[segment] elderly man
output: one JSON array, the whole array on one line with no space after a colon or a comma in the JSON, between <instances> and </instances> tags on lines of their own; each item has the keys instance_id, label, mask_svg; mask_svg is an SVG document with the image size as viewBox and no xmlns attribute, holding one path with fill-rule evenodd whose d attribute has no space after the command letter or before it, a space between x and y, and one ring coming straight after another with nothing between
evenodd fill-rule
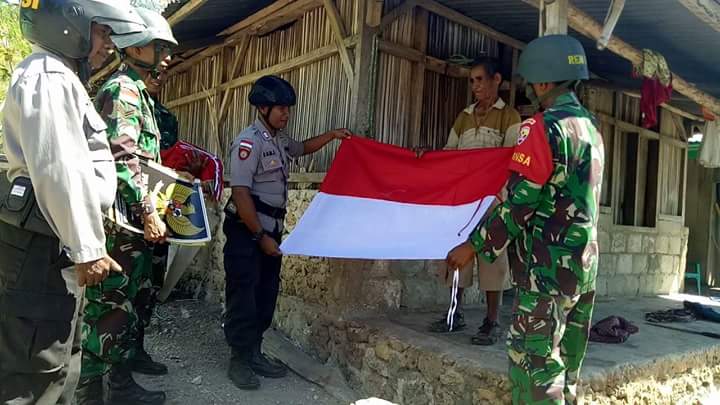
<instances>
[{"instance_id":1,"label":"elderly man","mask_svg":"<svg viewBox=\"0 0 720 405\"><path fill-rule=\"evenodd\" d=\"M452 128L445 148L446 150L503 147L515 141L515 137L511 135L512 131L521 121L519 113L500 98L498 93L502 78L497 60L485 57L475 61L470 72L469 84L476 102L468 107L459 114ZM465 288L472 286L474 263L477 262L479 284L481 289L485 290L487 307L487 313L482 325L470 342L479 345L493 345L499 336L498 315L501 293L506 287L509 272L507 256L503 254L494 264L481 261L472 261L460 269L459 286L457 293L458 310L453 321L453 332L466 328L461 306ZM450 331L444 316L430 325L430 331L443 333ZM453 269L443 265L440 269L440 277L448 286L452 286Z\"/></svg>"}]
</instances>

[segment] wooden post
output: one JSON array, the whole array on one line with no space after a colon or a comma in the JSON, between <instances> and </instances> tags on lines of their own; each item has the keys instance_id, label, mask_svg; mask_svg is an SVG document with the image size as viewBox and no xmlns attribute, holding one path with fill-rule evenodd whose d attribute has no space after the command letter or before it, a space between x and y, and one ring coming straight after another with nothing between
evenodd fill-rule
<instances>
[{"instance_id":1,"label":"wooden post","mask_svg":"<svg viewBox=\"0 0 720 405\"><path fill-rule=\"evenodd\" d=\"M349 83L352 83L354 74L350 57L350 53L344 43L344 40L346 36L346 31L340 15L335 5L332 0L323 0L324 7L335 37L335 41L338 47L339 55Z\"/></svg>"},{"instance_id":2,"label":"wooden post","mask_svg":"<svg viewBox=\"0 0 720 405\"><path fill-rule=\"evenodd\" d=\"M380 23L377 19L377 7L383 4L377 0L358 0L357 10L358 14L357 19L359 23L359 38L355 53L355 73L351 88L350 129L355 133L361 135L371 135L374 130L371 126L372 119L371 115L373 110L370 105L376 101L371 99L374 93L372 89L376 78L372 77L376 72L373 64L375 60L373 53L376 52L374 43L376 39L377 27Z\"/></svg>"},{"instance_id":3,"label":"wooden post","mask_svg":"<svg viewBox=\"0 0 720 405\"><path fill-rule=\"evenodd\" d=\"M512 57L511 79L510 84L510 92L509 103L511 107L516 108L516 101L518 81L517 76L517 70L519 58L519 51L517 48L513 48Z\"/></svg>"},{"instance_id":4,"label":"wooden post","mask_svg":"<svg viewBox=\"0 0 720 405\"><path fill-rule=\"evenodd\" d=\"M425 75L426 71L425 58L421 61L414 63L412 78L412 97L410 131L408 139L410 144L408 146L413 147L424 146L420 145L423 105L424 99ZM427 47L429 14L427 10L421 9L417 9L414 19L414 25L415 29L414 36L414 49L426 55Z\"/></svg>"},{"instance_id":5,"label":"wooden post","mask_svg":"<svg viewBox=\"0 0 720 405\"><path fill-rule=\"evenodd\" d=\"M228 73L227 81L233 80L239 74L246 55L250 40L250 36L246 34L243 38L237 48L237 52L233 59L233 63ZM218 126L222 123L229 104L229 96L232 90L228 88L224 90L219 112L218 121Z\"/></svg>"},{"instance_id":6,"label":"wooden post","mask_svg":"<svg viewBox=\"0 0 720 405\"><path fill-rule=\"evenodd\" d=\"M567 34L568 20L568 0L540 0L539 21L539 36L543 36L557 34Z\"/></svg>"}]
</instances>

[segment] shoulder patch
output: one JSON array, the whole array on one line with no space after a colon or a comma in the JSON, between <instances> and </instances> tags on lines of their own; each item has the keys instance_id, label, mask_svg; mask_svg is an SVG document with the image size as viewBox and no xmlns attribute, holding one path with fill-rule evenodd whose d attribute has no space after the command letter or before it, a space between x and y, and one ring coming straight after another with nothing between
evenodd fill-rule
<instances>
[{"instance_id":1,"label":"shoulder patch","mask_svg":"<svg viewBox=\"0 0 720 405\"><path fill-rule=\"evenodd\" d=\"M538 114L533 117L523 122L520 127L518 140L509 166L509 170L516 172L531 181L538 184L543 185L549 180L553 170L553 164L551 151L547 137L543 118L542 114Z\"/></svg>"},{"instance_id":2,"label":"shoulder patch","mask_svg":"<svg viewBox=\"0 0 720 405\"><path fill-rule=\"evenodd\" d=\"M241 140L238 145L238 156L240 160L245 160L249 158L252 152L253 146L253 142L248 140Z\"/></svg>"}]
</instances>

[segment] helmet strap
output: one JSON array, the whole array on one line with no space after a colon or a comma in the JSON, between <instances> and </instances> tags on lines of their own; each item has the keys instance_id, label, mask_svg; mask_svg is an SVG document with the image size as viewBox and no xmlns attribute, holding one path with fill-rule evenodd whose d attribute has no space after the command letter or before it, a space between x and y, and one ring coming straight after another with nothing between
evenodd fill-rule
<instances>
[{"instance_id":1,"label":"helmet strap","mask_svg":"<svg viewBox=\"0 0 720 405\"><path fill-rule=\"evenodd\" d=\"M270 122L269 118L271 113L274 106L268 106L268 109L266 113L261 113L263 112L258 109L258 113L259 112L263 122L267 127L273 131L273 135L278 132L279 129L274 127Z\"/></svg>"},{"instance_id":2,"label":"helmet strap","mask_svg":"<svg viewBox=\"0 0 720 405\"><path fill-rule=\"evenodd\" d=\"M154 79L158 79L160 74L158 67L161 61L161 54L163 46L157 41L155 41L154 46L154 61L152 64L137 59L128 55L123 49L122 54L124 60L130 61L134 65L142 69L149 71L149 73Z\"/></svg>"},{"instance_id":3,"label":"helmet strap","mask_svg":"<svg viewBox=\"0 0 720 405\"><path fill-rule=\"evenodd\" d=\"M90 63L88 57L81 59L77 60L78 76L82 84L86 85L88 84L91 76L91 68Z\"/></svg>"},{"instance_id":4,"label":"helmet strap","mask_svg":"<svg viewBox=\"0 0 720 405\"><path fill-rule=\"evenodd\" d=\"M540 110L544 101L555 98L564 93L570 88L575 89L580 82L576 80L570 80L562 83L543 95L538 97L530 83L526 87L526 96L530 99L533 111L536 112Z\"/></svg>"}]
</instances>

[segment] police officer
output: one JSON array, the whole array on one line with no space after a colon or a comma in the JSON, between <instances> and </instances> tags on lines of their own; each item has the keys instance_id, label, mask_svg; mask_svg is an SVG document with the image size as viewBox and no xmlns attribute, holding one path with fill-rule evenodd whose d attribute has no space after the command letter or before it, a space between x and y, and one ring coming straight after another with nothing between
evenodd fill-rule
<instances>
[{"instance_id":1,"label":"police officer","mask_svg":"<svg viewBox=\"0 0 720 405\"><path fill-rule=\"evenodd\" d=\"M263 335L272 323L280 281L281 253L279 247L287 200L287 184L291 159L315 152L334 139L342 139L351 136L347 129L334 130L301 142L291 139L284 130L289 120L289 108L297 103L295 91L288 82L276 76L264 76L253 84L248 101L257 108L258 118L252 125L241 132L232 144L230 154L232 198L226 209L226 219L223 227L227 240L224 249L224 264L226 275L226 312L224 328L227 341L232 351L228 376L238 388L245 389L257 389L261 383L255 374L273 379L286 375L286 366L268 359L261 351Z\"/></svg>"},{"instance_id":2,"label":"police officer","mask_svg":"<svg viewBox=\"0 0 720 405\"><path fill-rule=\"evenodd\" d=\"M95 285L106 277L110 271L122 271L117 263L106 255L102 212L111 206L115 193L115 170L105 132L106 126L95 110L84 86L92 68L99 68L114 48L109 38L109 34L122 35L145 29L143 22L125 0L47 0L21 3L20 24L24 37L33 43L33 51L14 71L3 109L4 147L10 170L0 180L0 404L70 404L78 380L80 369L80 336L78 316L82 309L83 286Z\"/></svg>"},{"instance_id":3,"label":"police officer","mask_svg":"<svg viewBox=\"0 0 720 405\"><path fill-rule=\"evenodd\" d=\"M147 30L123 37L113 37L124 62L100 89L95 100L97 109L107 125L107 134L116 163L118 191L129 212L141 215L144 226L144 235L138 235L112 224L107 225L107 248L113 258L123 266L125 272L112 274L101 285L86 289L87 302L83 327L83 353L81 379L77 394L79 403L102 403L102 376L109 371L109 399L110 403L159 404L165 401L165 392L145 390L133 380L131 369L153 374L167 373L165 365L153 362L142 346L144 326L149 322L154 290L152 284L152 250L149 242L163 242L166 229L155 208L141 169L140 158L159 161L159 134L153 113L153 104L143 81L144 77L166 67L172 47L177 45L167 21L157 12L138 7L137 11L148 26Z\"/></svg>"},{"instance_id":4,"label":"police officer","mask_svg":"<svg viewBox=\"0 0 720 405\"><path fill-rule=\"evenodd\" d=\"M508 183L508 198L471 234L469 241L453 249L446 260L451 267L460 267L471 260L475 253L491 263L512 243L511 271L517 291L508 343L513 403L520 404L563 404L576 402L576 388L582 362L585 355L594 299L598 257L597 226L604 159L603 143L596 121L590 112L581 105L573 89L579 81L589 79L585 51L577 40L567 35L552 35L539 38L529 43L519 59L518 73L529 83L525 91L536 107L542 107L544 111L525 121L520 127L518 141L510 165L511 177Z\"/></svg>"}]
</instances>

